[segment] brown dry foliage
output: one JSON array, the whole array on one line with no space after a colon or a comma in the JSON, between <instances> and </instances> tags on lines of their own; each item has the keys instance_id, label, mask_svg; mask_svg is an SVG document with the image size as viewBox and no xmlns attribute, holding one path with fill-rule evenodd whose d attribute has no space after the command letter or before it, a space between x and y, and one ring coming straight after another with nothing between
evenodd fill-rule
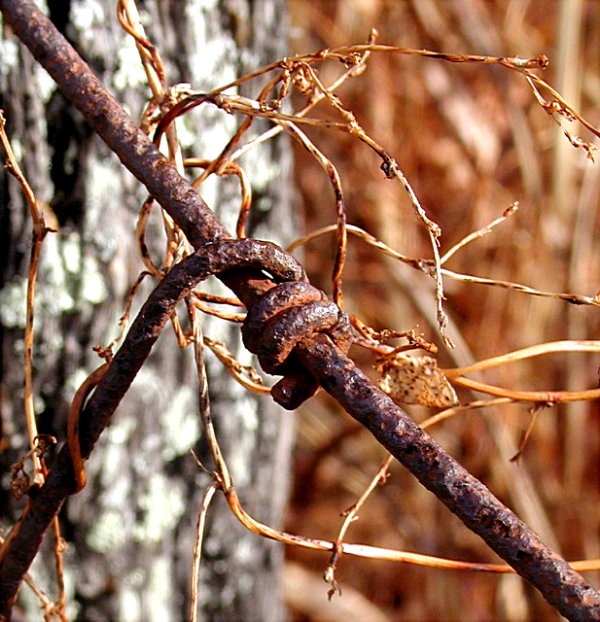
<instances>
[{"instance_id":1,"label":"brown dry foliage","mask_svg":"<svg viewBox=\"0 0 600 622\"><path fill-rule=\"evenodd\" d=\"M542 290L592 295L598 291L598 237L600 170L571 145L534 100L525 82L498 66L447 64L438 60L373 53L366 71L336 92L369 134L391 153L405 173L430 217L442 227L441 254L468 234L497 218L516 200L520 211L489 234L459 251L446 266L458 272L521 283ZM372 26L379 30L379 43L468 54L548 56L551 64L541 75L596 127L599 122L600 2L562 2L391 0L314 2L291 0L294 53L365 41ZM598 401L555 405L539 413L519 459L511 463L532 418L528 403L511 403L460 414L430 430L441 443L567 559L599 558ZM445 309L452 321L448 332L458 347L446 350L436 332L432 279L378 253L361 241L350 239L343 286L346 308L377 329L418 330L440 346L440 366L454 367L550 340L597 338L600 326L597 308L445 279ZM343 589L355 589L389 620L547 620L558 618L519 578L435 570L348 558L339 562L336 577ZM309 402L302 410L296 458L296 486L287 524L290 530L334 539L342 521L338 514L358 499L385 455L364 430L349 422L329 398ZM345 539L465 560L495 562L488 550L402 469L393 465L391 478L371 496ZM377 156L351 137L338 132L306 131L338 169L343 184L349 223L358 225L409 257L431 257L431 249L424 227L418 223L402 186L384 179ZM478 379L503 387L526 390L575 390L598 387L598 355L577 353L547 356L486 371ZM334 205L330 182L304 150L297 149L298 202L309 231L333 223ZM322 261L335 258L335 237L329 234L305 245L305 264L312 278L331 288ZM325 606L325 586L297 606L297 620L354 619ZM316 577L323 572L323 558L292 547L288 555ZM335 66L322 65L319 77L324 84L332 83ZM486 397L459 389L461 403ZM414 407L410 410L419 421L432 412ZM580 126L573 131L592 140ZM594 585L598 574L585 574Z\"/></svg>"}]
</instances>

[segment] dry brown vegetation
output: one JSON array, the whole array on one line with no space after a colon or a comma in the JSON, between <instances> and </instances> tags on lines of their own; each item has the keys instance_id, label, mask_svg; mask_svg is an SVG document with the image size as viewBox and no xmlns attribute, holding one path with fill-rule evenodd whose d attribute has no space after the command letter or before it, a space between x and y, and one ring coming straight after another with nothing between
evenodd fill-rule
<instances>
[{"instance_id":1,"label":"dry brown vegetation","mask_svg":"<svg viewBox=\"0 0 600 622\"><path fill-rule=\"evenodd\" d=\"M442 228L440 255L470 233L492 222L517 200L520 209L491 233L455 253L446 266L456 272L517 283L540 290L593 296L598 290L598 244L599 168L573 147L539 107L525 81L498 66L457 65L411 56L373 53L365 72L336 91L367 132L395 157L429 215ZM365 41L372 26L379 31L378 43L466 54L549 56L550 66L541 75L593 124L600 122L598 79L600 4L596 2L437 2L431 1L315 2L291 1L295 53ZM431 428L432 435L569 560L599 558L598 463L598 402L580 401L532 409L530 402L506 403L461 413ZM436 328L433 281L351 237L343 280L346 307L376 329L417 330L440 346L438 363L448 369L549 341L596 339L599 327L597 306L575 306L555 298L536 297L492 286L444 280L453 350L444 348ZM542 620L555 616L528 587L515 577L456 572L345 558L338 566L336 577L343 587L357 590L387 620ZM289 513L289 527L334 539L343 519L338 514L358 499L379 467L385 453L329 399L304 406L299 427L295 494ZM396 464L385 485L372 494L345 539L464 560L495 562L487 549ZM407 257L431 257L431 245L401 185L384 179L377 156L352 137L314 129L310 135L340 171L349 219ZM522 390L580 390L598 387L598 354L560 353L490 369L472 377L500 387ZM331 224L334 217L331 184L303 149L297 149L297 178L307 231ZM305 263L312 277L328 287L322 259L335 255L333 234L305 244ZM325 606L323 593L312 591L298 607L298 620L354 619ZM323 572L323 559L293 548L288 555L316 576ZM323 65L319 77L327 85L340 73L334 65ZM461 403L494 397L458 388ZM438 410L409 407L419 421ZM534 425L517 461L512 461L533 419ZM599 577L591 572L585 576L594 584ZM356 604L356 620L366 615Z\"/></svg>"}]
</instances>

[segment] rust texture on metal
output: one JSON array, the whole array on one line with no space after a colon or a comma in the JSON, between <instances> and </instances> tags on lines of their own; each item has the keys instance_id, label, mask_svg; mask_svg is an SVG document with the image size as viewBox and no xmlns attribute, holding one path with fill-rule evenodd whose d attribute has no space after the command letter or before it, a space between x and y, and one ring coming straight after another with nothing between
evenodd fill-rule
<instances>
[{"instance_id":1,"label":"rust texture on metal","mask_svg":"<svg viewBox=\"0 0 600 622\"><path fill-rule=\"evenodd\" d=\"M600 595L559 556L543 544L531 530L411 420L409 416L366 378L345 354L350 341L347 317L329 304L322 293L304 284L307 278L296 262L277 247L244 240L245 246L227 239L229 234L186 180L182 179L109 94L78 55L30 0L0 0L0 7L8 24L55 80L65 95L72 100L95 130L179 225L197 252L181 262L159 284L138 315L123 344L84 409L80 423L81 454L86 458L146 357L175 304L203 275L217 274L249 308L249 318L244 333L251 350L258 352L266 366L287 373L273 390L273 397L290 408L299 403L320 384L359 422L455 514L543 595L562 615L571 620L600 620ZM0 562L0 618L8 616L20 583L38 549L44 533L66 497L73 491L74 475L68 447L63 447L43 487L31 496L29 509L10 534ZM269 345L271 339L283 344L291 340L298 345L284 363L282 351ZM262 337L256 341L247 335L255 329ZM329 331L334 341L321 331Z\"/></svg>"},{"instance_id":2,"label":"rust texture on metal","mask_svg":"<svg viewBox=\"0 0 600 622\"><path fill-rule=\"evenodd\" d=\"M248 239L240 240L223 239L205 245L173 267L153 291L138 314L119 349L99 380L79 419L79 444L77 450L80 459L86 459L148 355L175 307L198 283L212 275L219 275L235 269L263 269L268 271L276 283L290 279L305 278L304 271L294 258L272 243ZM43 487L31 495L28 511L20 522L15 526L16 532L11 534L9 547L4 548L0 563L0 618L8 616L22 579L37 552L46 529L66 498L81 486L73 467L73 459L68 442L60 451Z\"/></svg>"},{"instance_id":3,"label":"rust texture on metal","mask_svg":"<svg viewBox=\"0 0 600 622\"><path fill-rule=\"evenodd\" d=\"M522 576L538 588L545 598L569 620L600 620L600 595L556 553L547 547L533 531L495 497L485 486L449 455L398 406L382 392L356 367L351 359L339 353L327 338L319 335L307 348L304 344L296 350L300 360L318 377L321 384L355 419L369 429L378 441L416 476L418 480L460 518L466 526L483 538L490 547Z\"/></svg>"}]
</instances>

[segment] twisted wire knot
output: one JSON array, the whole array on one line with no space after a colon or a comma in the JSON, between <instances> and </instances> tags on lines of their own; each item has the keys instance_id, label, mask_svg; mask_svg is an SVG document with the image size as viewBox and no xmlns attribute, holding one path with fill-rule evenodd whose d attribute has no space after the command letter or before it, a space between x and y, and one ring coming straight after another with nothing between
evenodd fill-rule
<instances>
[{"instance_id":1,"label":"twisted wire knot","mask_svg":"<svg viewBox=\"0 0 600 622\"><path fill-rule=\"evenodd\" d=\"M302 340L323 332L329 335L340 349L347 352L352 340L348 317L318 289L309 284L302 266L290 255L274 244L250 239L235 240L225 239L206 244L174 266L152 293L142 308L128 334L126 340L130 347L148 354L170 314L182 297L200 282L213 275L219 275L235 269L263 270L269 274L275 285L250 305L242 330L243 340L249 350L258 355L259 362L266 372L285 376L272 388L272 397L285 408L294 409L318 390L318 384L294 356L293 350ZM68 424L67 437L76 482L75 493L85 487L86 477L79 436L80 418L87 397L115 363L123 376L132 380L137 370L122 352L123 346L110 364L104 364L89 376L76 393L71 406Z\"/></svg>"},{"instance_id":2,"label":"twisted wire knot","mask_svg":"<svg viewBox=\"0 0 600 622\"><path fill-rule=\"evenodd\" d=\"M221 240L208 245L195 254L207 264L204 270L215 275L235 268L249 267L257 268L269 273L276 284L248 308L247 317L242 327L243 341L248 350L256 354L263 370L268 373L285 376L272 388L272 397L282 406L292 411L317 391L318 383L303 367L292 352L300 342L321 333L326 333L345 354L352 343L350 323L347 315L320 290L310 284L302 267L293 257L274 244L252 239L238 240Z\"/></svg>"},{"instance_id":3,"label":"twisted wire knot","mask_svg":"<svg viewBox=\"0 0 600 622\"><path fill-rule=\"evenodd\" d=\"M242 335L244 343L249 350L256 354L263 370L268 373L285 376L272 388L272 396L279 404L288 409L295 409L304 401L314 394L318 387L318 383L301 365L293 354L294 348L305 339L312 337L319 333L326 333L343 352L347 352L352 342L352 338L348 316L335 304L328 299L325 293L303 280L281 282L265 293L248 311L247 317L242 327Z\"/></svg>"}]
</instances>

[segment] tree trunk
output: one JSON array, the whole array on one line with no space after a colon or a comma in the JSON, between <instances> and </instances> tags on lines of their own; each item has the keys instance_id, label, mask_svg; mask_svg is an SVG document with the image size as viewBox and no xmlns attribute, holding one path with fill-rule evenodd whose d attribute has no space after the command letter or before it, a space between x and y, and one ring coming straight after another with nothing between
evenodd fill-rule
<instances>
[{"instance_id":1,"label":"tree trunk","mask_svg":"<svg viewBox=\"0 0 600 622\"><path fill-rule=\"evenodd\" d=\"M107 344L116 336L126 294L143 266L135 249L135 221L145 194L8 30L0 41L0 103L7 119L7 130L24 171L39 200L48 203L48 224L58 230L47 236L43 248L35 310L34 389L39 430L65 441L68 406L78 385L100 362L91 347ZM172 330L167 328L89 460L87 488L67 502L62 514L62 528L69 545L65 556L69 620L180 620L188 618L191 562L196 518L203 489L211 480L196 467L188 451L192 447L210 469L209 455L200 434L196 378L191 351L179 349ZM168 83L188 82L197 90L209 90L286 55L284 3L235 0L210 3L189 0L146 0L138 4L149 36L164 58ZM217 433L243 504L259 519L273 525L279 524L287 495L293 419L267 398L256 398L233 381L214 357L206 353L212 407ZM0 456L4 477L0 500L3 528L18 517L23 505L11 498L7 484L10 467L28 448L22 405L22 360L26 278L32 228L22 191L13 178L3 171L0 206L0 361L3 452ZM210 510L201 571L200 602L204 620L280 621L286 618L279 585L283 551L280 546L243 530L220 497ZM139 119L149 92L132 41L119 26L113 1L47 0L50 17L135 117ZM277 140L251 152L242 163L252 180L254 200L250 236L286 243L294 232L289 188L290 154L286 141ZM206 107L182 121L180 133L190 154L204 158L215 158L241 120ZM240 199L236 182L226 179L202 186L202 195L232 231ZM207 335L226 342L235 354L249 362L239 339L239 328L207 317L202 326ZM53 595L53 561L48 550L38 557L31 572L38 585ZM29 588L22 588L19 605L32 621L43 616ZM160 257L158 208L147 236L153 257ZM133 314L152 286L148 282L136 297ZM255 84L247 94L256 97L260 89Z\"/></svg>"}]
</instances>

